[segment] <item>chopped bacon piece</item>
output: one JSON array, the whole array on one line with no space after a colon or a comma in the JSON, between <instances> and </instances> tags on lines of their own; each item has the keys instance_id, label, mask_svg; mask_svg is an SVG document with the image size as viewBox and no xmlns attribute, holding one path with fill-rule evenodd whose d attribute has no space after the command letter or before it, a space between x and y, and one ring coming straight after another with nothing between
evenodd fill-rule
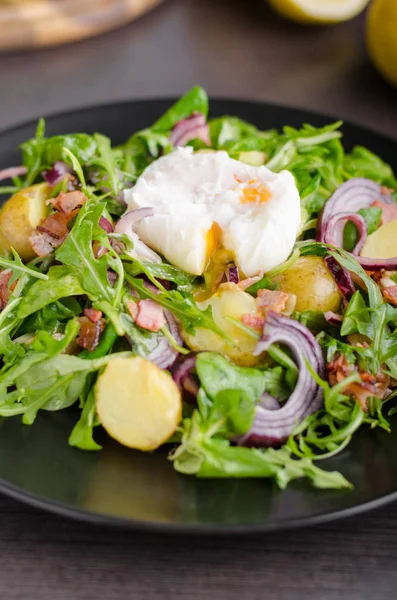
<instances>
[{"instance_id":1,"label":"chopped bacon piece","mask_svg":"<svg viewBox=\"0 0 397 600\"><path fill-rule=\"evenodd\" d=\"M83 206L87 199L84 193L80 191L73 191L71 192L61 192L57 197L50 200L53 207L58 211L66 215Z\"/></svg>"},{"instance_id":2,"label":"chopped bacon piece","mask_svg":"<svg viewBox=\"0 0 397 600\"><path fill-rule=\"evenodd\" d=\"M102 312L93 308L88 308L84 310L84 314L91 322L95 323L99 321L102 317Z\"/></svg>"},{"instance_id":3,"label":"chopped bacon piece","mask_svg":"<svg viewBox=\"0 0 397 600\"><path fill-rule=\"evenodd\" d=\"M397 285L391 285L393 286L385 287L382 291L383 297L384 297L386 301L396 306L397 306Z\"/></svg>"},{"instance_id":4,"label":"chopped bacon piece","mask_svg":"<svg viewBox=\"0 0 397 600\"><path fill-rule=\"evenodd\" d=\"M375 199L371 206L374 207L381 208L382 210L381 225L385 224L391 222L389 221L397 220L397 205L389 204Z\"/></svg>"},{"instance_id":5,"label":"chopped bacon piece","mask_svg":"<svg viewBox=\"0 0 397 600\"><path fill-rule=\"evenodd\" d=\"M263 330L264 325L265 321L265 318L259 315L254 315L247 313L246 313L242 315L241 320L243 324L256 330L262 332Z\"/></svg>"},{"instance_id":6,"label":"chopped bacon piece","mask_svg":"<svg viewBox=\"0 0 397 600\"><path fill-rule=\"evenodd\" d=\"M265 316L268 311L271 310L278 313L282 313L286 309L287 303L289 296L287 293L280 291L264 289L260 289L257 296L256 303L257 308L260 313Z\"/></svg>"},{"instance_id":7,"label":"chopped bacon piece","mask_svg":"<svg viewBox=\"0 0 397 600\"><path fill-rule=\"evenodd\" d=\"M154 301L149 299L143 300L138 300L138 313L136 319L136 324L141 327L148 330L155 332L159 331L166 323L164 312L162 308L159 304Z\"/></svg>"},{"instance_id":8,"label":"chopped bacon piece","mask_svg":"<svg viewBox=\"0 0 397 600\"><path fill-rule=\"evenodd\" d=\"M47 233L53 238L58 240L65 238L69 231L67 226L71 219L76 215L78 211L77 210L67 214L59 213L54 213L48 216L36 229L41 232Z\"/></svg>"},{"instance_id":9,"label":"chopped bacon piece","mask_svg":"<svg viewBox=\"0 0 397 600\"><path fill-rule=\"evenodd\" d=\"M10 295L9 282L12 276L12 271L8 269L0 272L0 310L3 310L6 305L7 305Z\"/></svg>"},{"instance_id":10,"label":"chopped bacon piece","mask_svg":"<svg viewBox=\"0 0 397 600\"><path fill-rule=\"evenodd\" d=\"M328 377L331 385L341 382L352 373L356 371L359 373L362 383L355 382L350 384L344 389L343 393L351 396L357 400L364 411L368 410L367 402L369 398L374 396L383 399L388 389L390 378L381 371L374 375L368 372L362 372L354 365L349 364L345 356L341 354L328 365Z\"/></svg>"},{"instance_id":11,"label":"chopped bacon piece","mask_svg":"<svg viewBox=\"0 0 397 600\"><path fill-rule=\"evenodd\" d=\"M102 318L95 322L91 320L86 316L82 316L84 317L79 317L80 328L78 337L76 338L76 342L79 346L88 350L91 352L97 347L100 339L101 334L104 329L105 325L105 320Z\"/></svg>"},{"instance_id":12,"label":"chopped bacon piece","mask_svg":"<svg viewBox=\"0 0 397 600\"><path fill-rule=\"evenodd\" d=\"M127 308L129 313L133 320L134 321L136 320L138 313L138 306L137 302L131 300L127 302Z\"/></svg>"},{"instance_id":13,"label":"chopped bacon piece","mask_svg":"<svg viewBox=\"0 0 397 600\"><path fill-rule=\"evenodd\" d=\"M51 236L46 233L35 232L30 236L29 241L35 253L40 257L44 257L51 253L54 248L52 244L54 240Z\"/></svg>"},{"instance_id":14,"label":"chopped bacon piece","mask_svg":"<svg viewBox=\"0 0 397 600\"><path fill-rule=\"evenodd\" d=\"M258 275L253 277L249 277L245 279L240 281L237 285L243 291L247 289L247 288L261 280L263 277L263 272L261 271Z\"/></svg>"},{"instance_id":15,"label":"chopped bacon piece","mask_svg":"<svg viewBox=\"0 0 397 600\"><path fill-rule=\"evenodd\" d=\"M68 214L57 212L50 215L37 227L35 232L30 236L29 240L32 247L38 256L43 257L47 255L62 244L69 232L68 223L75 217L79 210L77 209Z\"/></svg>"}]
</instances>

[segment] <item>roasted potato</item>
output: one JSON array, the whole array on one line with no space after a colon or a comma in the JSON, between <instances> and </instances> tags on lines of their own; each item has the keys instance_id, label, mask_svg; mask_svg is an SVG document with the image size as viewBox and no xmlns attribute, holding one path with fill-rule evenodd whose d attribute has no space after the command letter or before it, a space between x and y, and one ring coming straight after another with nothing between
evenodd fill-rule
<instances>
[{"instance_id":1,"label":"roasted potato","mask_svg":"<svg viewBox=\"0 0 397 600\"><path fill-rule=\"evenodd\" d=\"M274 277L273 281L279 283L281 290L296 296L296 300L295 311L300 312L307 310L320 311L324 312L329 311L337 311L342 300L342 296L336 284L323 259L315 256L300 257L293 266L279 275Z\"/></svg>"},{"instance_id":2,"label":"roasted potato","mask_svg":"<svg viewBox=\"0 0 397 600\"><path fill-rule=\"evenodd\" d=\"M383 225L376 231L370 235L368 237L361 253L362 257L375 258L375 259L382 258L392 258L397 256L397 219Z\"/></svg>"},{"instance_id":3,"label":"roasted potato","mask_svg":"<svg viewBox=\"0 0 397 600\"><path fill-rule=\"evenodd\" d=\"M179 389L169 374L150 361L137 356L129 358L118 358L109 362L103 372L99 377L96 386L96 408L100 422L109 435L122 444L128 447L144 451L154 450L164 443L175 432L182 415L182 401Z\"/></svg>"},{"instance_id":4,"label":"roasted potato","mask_svg":"<svg viewBox=\"0 0 397 600\"><path fill-rule=\"evenodd\" d=\"M0 244L4 249L8 251L13 247L24 261L31 260L36 256L30 244L29 239L34 230L46 217L48 213L48 209L46 202L50 195L51 187L45 183L40 183L24 189L18 192L5 202L0 212Z\"/></svg>"},{"instance_id":5,"label":"roasted potato","mask_svg":"<svg viewBox=\"0 0 397 600\"><path fill-rule=\"evenodd\" d=\"M221 352L238 364L248 366L257 364L259 359L252 355L258 341L225 317L231 317L239 321L244 313L256 314L256 308L255 299L247 293L239 289L237 285L232 283L219 285L218 291L209 299L197 304L202 310L211 305L214 320L218 327L230 337L231 344L217 334L210 330L201 328L197 328L194 335L183 332L184 341L193 351L210 351Z\"/></svg>"}]
</instances>

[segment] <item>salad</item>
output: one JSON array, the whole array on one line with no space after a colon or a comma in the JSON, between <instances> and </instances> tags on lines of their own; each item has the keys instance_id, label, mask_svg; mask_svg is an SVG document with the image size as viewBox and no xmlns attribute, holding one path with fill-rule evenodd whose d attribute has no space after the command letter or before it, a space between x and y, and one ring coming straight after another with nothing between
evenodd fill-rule
<instances>
[{"instance_id":1,"label":"salad","mask_svg":"<svg viewBox=\"0 0 397 600\"><path fill-rule=\"evenodd\" d=\"M397 378L397 182L390 167L363 146L344 152L341 121L319 129L305 123L300 130L286 125L282 131L262 131L234 116L209 119L206 91L196 85L149 128L133 133L122 146L113 147L110 139L100 134L75 133L46 137L44 120L39 121L35 137L22 144L22 165L0 171L5 200L0 213L0 417L20 417L25 425L32 425L39 411L73 410L77 420L68 440L71 447L89 451L100 450L100 426L122 445L149 452L164 445L177 472L198 477L272 478L283 489L294 479L305 477L317 488L351 488L342 473L328 471L326 459L344 450L360 427L390 429Z\"/></svg>"}]
</instances>

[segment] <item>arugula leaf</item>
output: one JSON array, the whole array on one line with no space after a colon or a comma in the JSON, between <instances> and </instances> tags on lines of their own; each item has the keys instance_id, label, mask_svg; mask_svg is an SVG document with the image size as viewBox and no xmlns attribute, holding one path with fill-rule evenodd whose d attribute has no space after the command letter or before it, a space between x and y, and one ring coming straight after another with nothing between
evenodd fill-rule
<instances>
[{"instance_id":1,"label":"arugula leaf","mask_svg":"<svg viewBox=\"0 0 397 600\"><path fill-rule=\"evenodd\" d=\"M70 267L65 264L60 266L55 266L50 268L46 281L36 281L28 290L19 304L17 312L18 318L23 319L60 299L70 296L78 296L86 293L84 286Z\"/></svg>"},{"instance_id":2,"label":"arugula leaf","mask_svg":"<svg viewBox=\"0 0 397 600\"><path fill-rule=\"evenodd\" d=\"M81 209L74 225L66 239L56 252L56 258L64 265L72 268L75 276L86 293L92 301L102 299L113 303L116 298L116 292L109 283L107 272L109 256L105 255L100 258L94 256L92 245L93 241L97 241L109 250L108 255L115 255L109 244L106 233L99 227L98 223L104 208L102 204L88 201Z\"/></svg>"},{"instance_id":3,"label":"arugula leaf","mask_svg":"<svg viewBox=\"0 0 397 600\"><path fill-rule=\"evenodd\" d=\"M397 190L397 181L390 166L385 163L381 158L362 146L356 146L350 154L345 157L343 167L346 174L347 178L358 177L368 178L382 185L384 185L392 189ZM397 202L397 194L394 195Z\"/></svg>"},{"instance_id":4,"label":"arugula leaf","mask_svg":"<svg viewBox=\"0 0 397 600\"><path fill-rule=\"evenodd\" d=\"M213 436L215 430L208 428L208 424L196 410L190 419L186 419L183 423L183 430L182 443L169 457L177 471L186 474L194 474L200 478L226 477L241 478L274 478L281 489L285 489L290 481L303 477L309 477L315 487L324 488L347 488L351 486L340 473L324 471L315 466L310 458L305 457L298 460L294 458L290 449L284 446L278 450L270 449L263 450L232 446L228 440Z\"/></svg>"},{"instance_id":5,"label":"arugula leaf","mask_svg":"<svg viewBox=\"0 0 397 600\"><path fill-rule=\"evenodd\" d=\"M189 333L194 333L196 327L208 328L227 340L226 334L218 328L213 319L210 305L205 311L199 309L194 299L190 294L182 295L182 293L176 290L154 293L146 287L143 280L138 278L134 278L126 274L125 276L126 280L134 289L138 291L141 298L148 298L154 300L163 307L171 311Z\"/></svg>"},{"instance_id":6,"label":"arugula leaf","mask_svg":"<svg viewBox=\"0 0 397 600\"><path fill-rule=\"evenodd\" d=\"M172 106L168 109L164 115L157 120L151 129L156 132L161 131L170 131L177 122L190 116L194 112L196 111L207 116L208 112L208 97L204 89L199 86L195 86L182 97Z\"/></svg>"},{"instance_id":7,"label":"arugula leaf","mask_svg":"<svg viewBox=\"0 0 397 600\"><path fill-rule=\"evenodd\" d=\"M134 277L141 274L168 281L175 283L179 291L188 292L192 291L194 287L193 283L196 278L196 276L191 275L179 268L167 263L153 263L147 262L143 263L132 257L128 256L128 261L132 261L130 264L124 260L124 267L127 273Z\"/></svg>"},{"instance_id":8,"label":"arugula leaf","mask_svg":"<svg viewBox=\"0 0 397 600\"><path fill-rule=\"evenodd\" d=\"M6 269L10 269L13 273L13 275L9 283L10 284L14 283L18 277L22 274L28 275L31 277L38 279L47 280L48 276L35 268L36 267L31 268L23 264L17 252L12 247L11 250L13 259L8 259L0 257L0 265Z\"/></svg>"},{"instance_id":9,"label":"arugula leaf","mask_svg":"<svg viewBox=\"0 0 397 600\"><path fill-rule=\"evenodd\" d=\"M96 414L95 401L95 394L94 387L92 387L89 392L87 398L84 403L80 419L76 424L71 433L68 442L70 446L78 448L82 450L95 451L103 448L93 440L93 429L95 425Z\"/></svg>"}]
</instances>

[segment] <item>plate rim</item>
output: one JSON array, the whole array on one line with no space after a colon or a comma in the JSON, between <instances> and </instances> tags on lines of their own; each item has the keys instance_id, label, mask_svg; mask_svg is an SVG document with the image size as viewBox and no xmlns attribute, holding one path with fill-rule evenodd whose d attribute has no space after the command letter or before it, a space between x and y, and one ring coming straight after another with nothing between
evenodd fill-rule
<instances>
[{"instance_id":1,"label":"plate rim","mask_svg":"<svg viewBox=\"0 0 397 600\"><path fill-rule=\"evenodd\" d=\"M191 523L141 520L90 511L75 507L65 503L48 499L44 496L29 491L0 477L0 492L22 503L40 510L77 521L132 531L161 534L206 536L211 535L224 536L261 534L315 526L373 511L392 502L397 501L397 489L369 501L363 501L347 508L338 509L314 516L293 518L280 521L241 524ZM258 107L275 109L280 108L287 111L293 111L301 115L313 116L326 120L342 120L344 124L378 136L397 145L397 137L348 119L338 119L337 115L298 106L271 101L232 96L228 97L210 94L209 98L211 111L211 102L249 105ZM102 110L129 105L160 104L171 104L179 98L170 94L169 96L147 97L84 104L70 109L50 112L43 117L46 121L76 115L93 109ZM2 137L16 133L21 129L35 125L41 116L36 116L0 129L0 142Z\"/></svg>"}]
</instances>

